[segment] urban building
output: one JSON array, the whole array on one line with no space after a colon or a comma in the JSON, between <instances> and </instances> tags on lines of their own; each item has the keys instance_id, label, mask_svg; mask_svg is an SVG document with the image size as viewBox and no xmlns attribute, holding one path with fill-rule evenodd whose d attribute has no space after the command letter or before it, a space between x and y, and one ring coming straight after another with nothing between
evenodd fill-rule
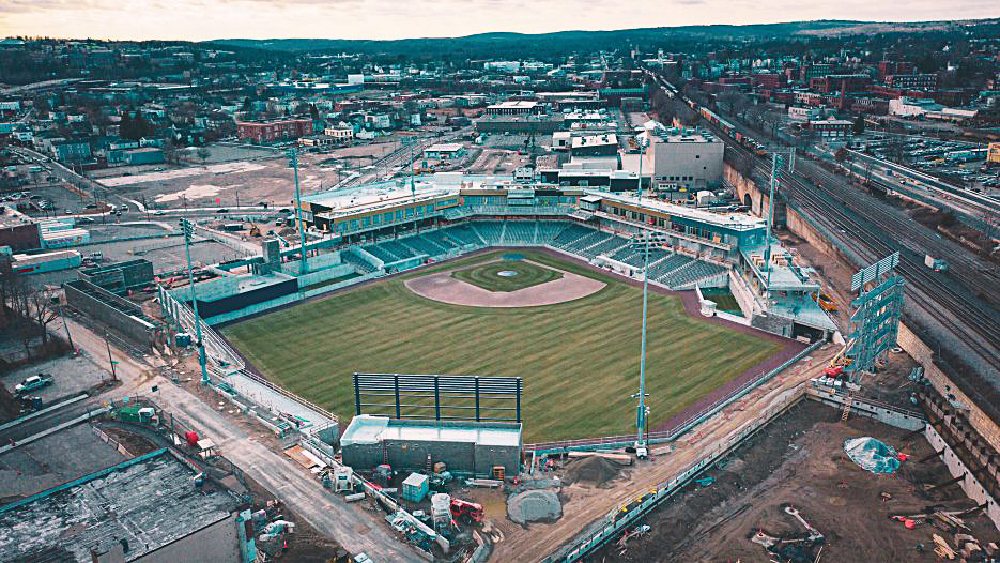
<instances>
[{"instance_id":1,"label":"urban building","mask_svg":"<svg viewBox=\"0 0 1000 563\"><path fill-rule=\"evenodd\" d=\"M672 128L658 127L648 133L649 144L645 154L644 174L648 174L651 179L651 186L658 190L672 192L687 192L718 188L722 183L724 143L716 137L705 131L692 128Z\"/></svg>"},{"instance_id":2,"label":"urban building","mask_svg":"<svg viewBox=\"0 0 1000 563\"><path fill-rule=\"evenodd\" d=\"M187 461L169 449L163 448L0 507L0 525L5 531L5 541L0 542L0 561L57 561L87 563L171 563L179 561L212 561L216 563L248 563L258 557L254 537L247 534L245 523L250 517L250 511L239 512L235 499L228 493L196 479L196 472Z\"/></svg>"},{"instance_id":3,"label":"urban building","mask_svg":"<svg viewBox=\"0 0 1000 563\"><path fill-rule=\"evenodd\" d=\"M460 143L437 143L424 150L424 157L429 160L446 161L456 160L462 158L465 154L465 147Z\"/></svg>"},{"instance_id":4,"label":"urban building","mask_svg":"<svg viewBox=\"0 0 1000 563\"><path fill-rule=\"evenodd\" d=\"M278 119L267 121L236 121L237 136L242 139L262 143L266 143L288 139L295 139L312 133L312 120L306 119Z\"/></svg>"},{"instance_id":5,"label":"urban building","mask_svg":"<svg viewBox=\"0 0 1000 563\"><path fill-rule=\"evenodd\" d=\"M825 138L834 138L849 137L852 132L853 123L849 120L826 119L824 120L813 120L808 122L808 129L818 136Z\"/></svg>"},{"instance_id":6,"label":"urban building","mask_svg":"<svg viewBox=\"0 0 1000 563\"><path fill-rule=\"evenodd\" d=\"M542 107L538 102L528 101L509 101L487 106L485 114L492 116L523 116L541 113Z\"/></svg>"}]
</instances>

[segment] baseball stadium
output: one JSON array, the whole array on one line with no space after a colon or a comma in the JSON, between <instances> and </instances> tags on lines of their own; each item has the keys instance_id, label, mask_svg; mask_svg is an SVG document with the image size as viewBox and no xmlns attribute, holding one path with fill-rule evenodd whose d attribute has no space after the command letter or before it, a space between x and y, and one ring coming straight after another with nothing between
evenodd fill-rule
<instances>
[{"instance_id":1,"label":"baseball stadium","mask_svg":"<svg viewBox=\"0 0 1000 563\"><path fill-rule=\"evenodd\" d=\"M316 195L303 199L303 219L309 228L337 241L336 248L314 258L307 275L296 260L276 266L298 281L298 298L280 298L239 309L214 307L212 298L198 297L203 313L260 376L348 420L355 414L354 373L522 377L525 443L623 435L634 431L641 342L643 265L648 261L649 292L646 385L650 431L668 430L800 352L808 340L825 337L824 326L813 323L806 278L778 260L765 276L761 263L765 224L750 215L713 213L657 200L572 188L529 189L462 182L458 187L423 181L417 190L394 190L391 183L374 195ZM772 297L770 314L760 304L766 281L771 289L784 282L783 292ZM330 270L331 286L317 281L319 264ZM716 308L703 290L728 306Z\"/></svg>"}]
</instances>

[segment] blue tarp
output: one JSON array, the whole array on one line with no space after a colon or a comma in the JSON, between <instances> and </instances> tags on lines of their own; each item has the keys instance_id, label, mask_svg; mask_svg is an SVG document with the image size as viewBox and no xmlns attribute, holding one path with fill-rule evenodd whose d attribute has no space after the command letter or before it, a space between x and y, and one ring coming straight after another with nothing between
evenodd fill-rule
<instances>
[{"instance_id":1,"label":"blue tarp","mask_svg":"<svg viewBox=\"0 0 1000 563\"><path fill-rule=\"evenodd\" d=\"M844 441L844 449L849 458L864 469L876 473L894 473L898 468L900 463L894 448L871 437L863 437Z\"/></svg>"}]
</instances>

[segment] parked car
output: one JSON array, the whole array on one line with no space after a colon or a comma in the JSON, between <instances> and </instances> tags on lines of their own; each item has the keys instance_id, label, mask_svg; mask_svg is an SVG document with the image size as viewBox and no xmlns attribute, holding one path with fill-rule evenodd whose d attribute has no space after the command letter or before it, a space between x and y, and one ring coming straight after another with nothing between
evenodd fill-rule
<instances>
[{"instance_id":1,"label":"parked car","mask_svg":"<svg viewBox=\"0 0 1000 563\"><path fill-rule=\"evenodd\" d=\"M53 383L53 378L48 375L39 375L37 376L32 376L27 378L15 386L15 394L24 394L47 386Z\"/></svg>"}]
</instances>

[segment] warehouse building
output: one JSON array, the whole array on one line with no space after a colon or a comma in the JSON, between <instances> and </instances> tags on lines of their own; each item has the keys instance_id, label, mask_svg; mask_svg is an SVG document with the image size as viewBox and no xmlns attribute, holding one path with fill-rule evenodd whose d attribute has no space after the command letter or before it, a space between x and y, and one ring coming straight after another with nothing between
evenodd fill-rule
<instances>
[{"instance_id":1,"label":"warehouse building","mask_svg":"<svg viewBox=\"0 0 1000 563\"><path fill-rule=\"evenodd\" d=\"M650 143L645 154L646 162L644 171L651 176L651 185L663 192L687 192L716 189L722 184L724 144L721 140L705 131L692 128L660 127L653 126L647 134Z\"/></svg>"},{"instance_id":2,"label":"warehouse building","mask_svg":"<svg viewBox=\"0 0 1000 563\"><path fill-rule=\"evenodd\" d=\"M389 417L363 414L355 416L341 438L343 463L357 470L370 470L379 465L388 463L395 471L426 470L428 457L434 462L444 461L452 473L486 476L492 475L493 467L503 466L508 475L520 473L521 445L521 423L421 421L390 419Z\"/></svg>"},{"instance_id":3,"label":"warehouse building","mask_svg":"<svg viewBox=\"0 0 1000 563\"><path fill-rule=\"evenodd\" d=\"M163 448L4 506L0 507L0 527L6 531L0 535L0 561L50 561L92 563L211 561L217 563L248 563L258 558L254 537L247 534L246 522L250 517L250 510L240 511L237 503L229 493L197 478L195 469L171 450Z\"/></svg>"}]
</instances>

